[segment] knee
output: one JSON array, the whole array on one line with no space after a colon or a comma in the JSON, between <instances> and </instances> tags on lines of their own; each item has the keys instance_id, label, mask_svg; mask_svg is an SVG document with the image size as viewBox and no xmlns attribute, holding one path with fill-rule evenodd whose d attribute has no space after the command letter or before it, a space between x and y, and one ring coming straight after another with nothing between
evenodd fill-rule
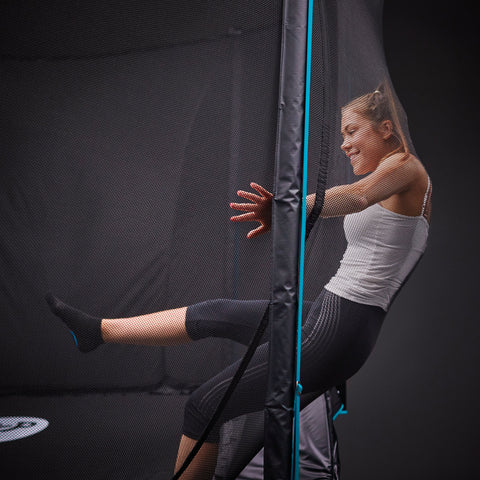
<instances>
[{"instance_id":1,"label":"knee","mask_svg":"<svg viewBox=\"0 0 480 480\"><path fill-rule=\"evenodd\" d=\"M248 344L257 326L266 302L253 300L253 301L222 299L216 299L214 300L208 300L188 307L185 322L187 333L191 339L196 340L204 338L213 337L228 338L243 344Z\"/></svg>"},{"instance_id":2,"label":"knee","mask_svg":"<svg viewBox=\"0 0 480 480\"><path fill-rule=\"evenodd\" d=\"M201 397L197 392L193 392L189 398L185 406L183 427L182 431L183 435L193 439L198 440L211 420L213 414L205 411L205 409L201 407ZM208 435L206 441L212 443L218 443L220 427L218 420Z\"/></svg>"},{"instance_id":3,"label":"knee","mask_svg":"<svg viewBox=\"0 0 480 480\"><path fill-rule=\"evenodd\" d=\"M215 336L212 327L212 320L223 314L223 303L226 300L216 299L213 300L208 300L189 306L186 312L185 326L187 333L192 340L198 340L210 337Z\"/></svg>"}]
</instances>

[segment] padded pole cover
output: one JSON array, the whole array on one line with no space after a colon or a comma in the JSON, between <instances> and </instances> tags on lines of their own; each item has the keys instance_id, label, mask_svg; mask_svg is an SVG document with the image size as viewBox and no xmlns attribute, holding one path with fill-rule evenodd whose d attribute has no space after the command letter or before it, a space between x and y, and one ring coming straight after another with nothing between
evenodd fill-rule
<instances>
[{"instance_id":1,"label":"padded pole cover","mask_svg":"<svg viewBox=\"0 0 480 480\"><path fill-rule=\"evenodd\" d=\"M289 479L291 471L292 424L294 394L295 326L298 304L298 259L300 235L303 138L307 23L308 2L304 0L285 0L283 15L278 121L275 168L275 182L272 223L273 237L273 266L270 317L271 326L270 349L270 366L265 408L265 458L264 477L270 479Z\"/></svg>"}]
</instances>

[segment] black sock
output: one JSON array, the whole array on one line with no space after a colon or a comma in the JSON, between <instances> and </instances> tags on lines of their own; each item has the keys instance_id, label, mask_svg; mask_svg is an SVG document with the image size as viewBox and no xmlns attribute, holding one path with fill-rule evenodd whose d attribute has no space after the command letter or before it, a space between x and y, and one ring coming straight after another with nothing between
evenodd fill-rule
<instances>
[{"instance_id":1,"label":"black sock","mask_svg":"<svg viewBox=\"0 0 480 480\"><path fill-rule=\"evenodd\" d=\"M51 311L63 321L69 328L80 351L84 352L88 352L94 349L104 343L101 333L101 319L96 317L91 316L66 304L50 293L48 293L45 298L50 307Z\"/></svg>"}]
</instances>

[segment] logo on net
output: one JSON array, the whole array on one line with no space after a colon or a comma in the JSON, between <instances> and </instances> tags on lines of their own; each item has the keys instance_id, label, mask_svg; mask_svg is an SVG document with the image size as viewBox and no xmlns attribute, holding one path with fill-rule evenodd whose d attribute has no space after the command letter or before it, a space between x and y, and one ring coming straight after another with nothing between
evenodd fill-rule
<instances>
[{"instance_id":1,"label":"logo on net","mask_svg":"<svg viewBox=\"0 0 480 480\"><path fill-rule=\"evenodd\" d=\"M41 418L31 417L0 417L0 442L6 442L21 439L38 433L48 427L49 423L47 420Z\"/></svg>"}]
</instances>

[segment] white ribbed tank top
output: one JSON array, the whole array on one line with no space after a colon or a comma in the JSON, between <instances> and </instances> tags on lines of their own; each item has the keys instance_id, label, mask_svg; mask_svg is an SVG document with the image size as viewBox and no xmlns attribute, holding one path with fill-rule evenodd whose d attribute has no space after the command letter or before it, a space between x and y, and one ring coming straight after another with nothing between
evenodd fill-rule
<instances>
[{"instance_id":1,"label":"white ribbed tank top","mask_svg":"<svg viewBox=\"0 0 480 480\"><path fill-rule=\"evenodd\" d=\"M429 226L428 222L424 215L426 200L420 216L408 216L396 213L386 209L379 204L375 204L358 213L347 215L344 220L344 229L347 242L347 247L338 270L325 287L329 291L349 300L364 304L378 306L387 310L391 300L426 248Z\"/></svg>"}]
</instances>

